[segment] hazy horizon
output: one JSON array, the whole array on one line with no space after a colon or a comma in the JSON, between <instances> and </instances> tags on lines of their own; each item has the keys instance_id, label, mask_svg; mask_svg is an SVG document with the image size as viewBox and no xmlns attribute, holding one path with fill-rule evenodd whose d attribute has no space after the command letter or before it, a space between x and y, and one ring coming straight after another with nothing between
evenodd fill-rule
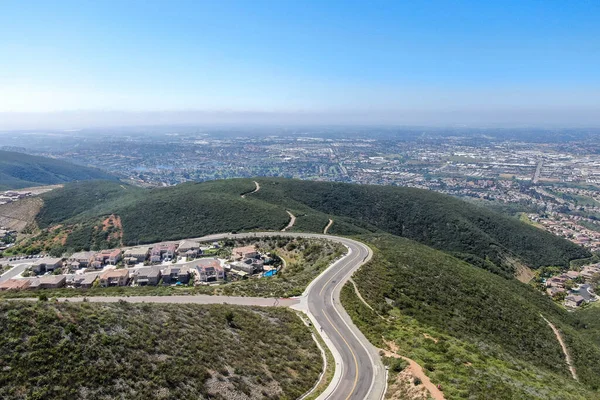
<instances>
[{"instance_id":1,"label":"hazy horizon","mask_svg":"<svg viewBox=\"0 0 600 400\"><path fill-rule=\"evenodd\" d=\"M0 130L44 128L55 129L140 125L225 123L230 124L374 124L446 126L600 126L600 2L479 1L369 2L308 1L299 3L266 1L176 2L108 1L89 3L65 0L52 3L29 1L4 3L0 19L0 55Z\"/></svg>"},{"instance_id":2,"label":"hazy horizon","mask_svg":"<svg viewBox=\"0 0 600 400\"><path fill-rule=\"evenodd\" d=\"M304 111L291 112L229 111L174 110L164 111L83 111L0 113L0 131L12 131L36 129L59 130L145 126L191 125L254 125L277 126L317 126L321 125L344 126L394 126L419 127L511 128L535 127L540 128L600 128L600 110L570 110L566 109L544 110L535 109L523 110L446 110L367 111L308 112Z\"/></svg>"}]
</instances>

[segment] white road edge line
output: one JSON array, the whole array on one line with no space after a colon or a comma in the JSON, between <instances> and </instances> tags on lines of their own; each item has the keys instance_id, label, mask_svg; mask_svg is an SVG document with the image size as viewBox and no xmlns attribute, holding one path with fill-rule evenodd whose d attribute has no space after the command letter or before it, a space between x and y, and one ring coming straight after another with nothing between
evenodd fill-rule
<instances>
[{"instance_id":1,"label":"white road edge line","mask_svg":"<svg viewBox=\"0 0 600 400\"><path fill-rule=\"evenodd\" d=\"M340 284L346 284L349 278L355 271L356 270L349 270L346 274L335 286L331 293L331 299L333 307L340 318L355 338L361 345L368 355L372 365L374 371L368 393L371 393L375 382L375 377L377 370L376 364L373 359L371 352L364 344L360 339L352 328L346 321L339 311L334 301L333 296ZM369 248L368 252L369 252L367 259L370 259L371 251ZM364 264L361 263L357 269ZM343 307L340 300L339 305ZM384 394L385 397L385 391Z\"/></svg>"},{"instance_id":2,"label":"white road edge line","mask_svg":"<svg viewBox=\"0 0 600 400\"><path fill-rule=\"evenodd\" d=\"M321 382L325 378L327 371L328 364L327 361L327 355L325 350L316 337L314 333L310 334L321 352L323 359L323 370L314 386L297 400L303 400L309 396L317 389Z\"/></svg>"}]
</instances>

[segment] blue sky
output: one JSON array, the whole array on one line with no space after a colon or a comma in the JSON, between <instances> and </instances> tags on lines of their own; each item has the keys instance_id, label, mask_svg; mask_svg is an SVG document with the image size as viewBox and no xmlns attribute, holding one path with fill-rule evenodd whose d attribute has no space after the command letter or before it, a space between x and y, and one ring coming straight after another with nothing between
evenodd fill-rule
<instances>
[{"instance_id":1,"label":"blue sky","mask_svg":"<svg viewBox=\"0 0 600 400\"><path fill-rule=\"evenodd\" d=\"M392 112L396 110L443 111L453 110L542 109L600 110L600 1L379 1L167 1L0 1L0 112L87 110L163 111L174 110L284 112Z\"/></svg>"}]
</instances>

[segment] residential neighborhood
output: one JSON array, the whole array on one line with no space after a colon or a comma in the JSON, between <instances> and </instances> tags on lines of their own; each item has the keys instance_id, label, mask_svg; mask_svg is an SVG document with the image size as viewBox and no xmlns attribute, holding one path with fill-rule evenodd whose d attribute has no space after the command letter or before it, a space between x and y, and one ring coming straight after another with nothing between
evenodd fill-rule
<instances>
[{"instance_id":1,"label":"residential neighborhood","mask_svg":"<svg viewBox=\"0 0 600 400\"><path fill-rule=\"evenodd\" d=\"M10 203L28 197L32 195L32 191L24 191L8 190L10 191L5 191L2 193L0 193L0 205Z\"/></svg>"},{"instance_id":2,"label":"residential neighborhood","mask_svg":"<svg viewBox=\"0 0 600 400\"><path fill-rule=\"evenodd\" d=\"M267 278L277 274L280 267L277 257L269 253L263 254L253 245L222 248L219 243L202 243L192 240L183 240L179 242L165 242L122 249L107 249L99 251L81 251L62 258L45 257L31 260L26 269L18 275L0 282L0 290L14 290L62 288L81 288L125 286L192 285L211 285L252 278Z\"/></svg>"},{"instance_id":3,"label":"residential neighborhood","mask_svg":"<svg viewBox=\"0 0 600 400\"><path fill-rule=\"evenodd\" d=\"M579 271L572 270L558 274L543 280L546 289L546 293L553 298L557 300L563 300L565 307L572 309L579 307L585 304L597 301L599 297L594 293L593 282L600 277L600 263L585 266Z\"/></svg>"}]
</instances>

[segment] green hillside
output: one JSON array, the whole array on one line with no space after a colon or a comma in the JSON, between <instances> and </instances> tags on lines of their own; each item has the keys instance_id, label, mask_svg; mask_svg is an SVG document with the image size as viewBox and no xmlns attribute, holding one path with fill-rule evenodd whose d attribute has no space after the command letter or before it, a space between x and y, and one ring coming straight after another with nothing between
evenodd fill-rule
<instances>
[{"instance_id":1,"label":"green hillside","mask_svg":"<svg viewBox=\"0 0 600 400\"><path fill-rule=\"evenodd\" d=\"M506 277L513 276L516 263L523 263L534 268L544 265L556 265L567 266L570 260L590 256L586 250L567 241L511 218L448 196L424 190L394 187L315 182L273 178L260 178L261 190L242 198L241 194L254 190L253 180L241 179L182 184L169 188L142 189L113 182L77 182L44 195L45 204L37 219L41 228L59 224L87 224L83 232L91 232L92 221L96 225L98 218L115 213L121 218L123 227L123 243L128 244L177 239L227 231L280 230L289 222L288 209L298 218L292 231L322 232L330 217L335 221L329 232L333 234L352 235L374 232L385 232L409 238L447 252L480 267ZM70 246L77 247L81 242L70 240Z\"/></svg>"},{"instance_id":2,"label":"green hillside","mask_svg":"<svg viewBox=\"0 0 600 400\"><path fill-rule=\"evenodd\" d=\"M555 305L550 299L515 280L506 280L461 261L449 255L406 239L385 235L363 237L377 250L372 261L355 273L354 279L362 296L376 311L371 311L358 300L351 285L346 286L342 297L344 305L360 328L375 345L386 347L385 341L395 341L400 354L413 358L426 368L433 381L442 385L449 398L490 399L581 399L600 398L597 378L600 374L600 346L590 339L590 333L584 335L578 318ZM582 384L578 384L570 377L561 348L552 331L541 315L553 322L564 334Z\"/></svg>"},{"instance_id":3,"label":"green hillside","mask_svg":"<svg viewBox=\"0 0 600 400\"><path fill-rule=\"evenodd\" d=\"M280 179L261 179L261 189L255 196L273 204L286 204L296 202L324 214L348 218L357 224L415 240L441 250L452 252L457 256L468 258L470 262L476 262L484 267L489 265L488 260L511 273L511 260L517 258L534 268L544 265L557 265L568 266L569 260L586 256L588 252L580 247L553 235L522 223L517 220L455 198L426 190L399 187L362 185ZM349 234L344 226L334 224L330 232L334 234Z\"/></svg>"},{"instance_id":4,"label":"green hillside","mask_svg":"<svg viewBox=\"0 0 600 400\"><path fill-rule=\"evenodd\" d=\"M386 347L386 341L395 341L400 353L416 360L427 369L434 382L443 385L447 398L492 399L599 399L597 378L600 374L600 333L593 314L580 316L566 312L540 293L510 277L516 262L535 267L546 265L568 265L569 260L590 255L581 247L513 219L454 198L429 191L403 188L314 182L259 177L260 191L248 195L255 188L253 180L243 179L183 184L170 188L141 189L114 182L77 182L43 195L45 205L36 220L42 228L63 227L43 230L43 235L68 232L63 250L71 251L90 243L90 236L100 231L89 228L109 215L117 215L122 225L123 243L130 244L200 236L222 231L281 230L289 221L288 210L297 217L293 231L321 232L331 218L334 222L329 233L355 236L370 243L376 249L373 261L358 271L355 277L359 290L375 312L362 304L349 286L344 289L342 300L357 324L376 346ZM577 369L580 384L571 378L559 343L542 316L548 319L562 332Z\"/></svg>"},{"instance_id":5,"label":"green hillside","mask_svg":"<svg viewBox=\"0 0 600 400\"><path fill-rule=\"evenodd\" d=\"M64 161L48 158L29 155L21 153L5 151L0 151L0 189L15 189L27 187L54 184L59 184L73 181L103 179L114 179L112 176L98 169L76 165Z\"/></svg>"},{"instance_id":6,"label":"green hillside","mask_svg":"<svg viewBox=\"0 0 600 400\"><path fill-rule=\"evenodd\" d=\"M257 308L220 305L207 306L184 304L162 305L119 303L115 304L27 302L0 302L0 398L7 399L209 399L224 400L233 398L258 399L295 399L310 389L317 380L322 368L321 354L311 336L311 332L293 312L279 308Z\"/></svg>"}]
</instances>

